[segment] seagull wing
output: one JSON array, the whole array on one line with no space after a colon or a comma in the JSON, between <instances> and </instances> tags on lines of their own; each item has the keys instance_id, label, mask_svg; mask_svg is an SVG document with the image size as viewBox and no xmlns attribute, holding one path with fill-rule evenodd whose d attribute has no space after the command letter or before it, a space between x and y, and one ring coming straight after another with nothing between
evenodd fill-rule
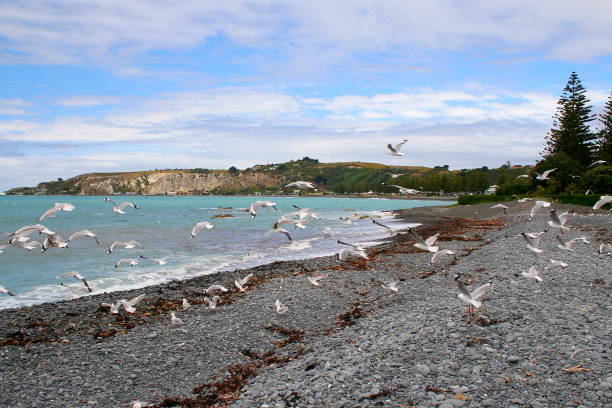
<instances>
[{"instance_id":1,"label":"seagull wing","mask_svg":"<svg viewBox=\"0 0 612 408\"><path fill-rule=\"evenodd\" d=\"M605 205L611 202L612 202L612 196L602 196L601 195L600 200L597 201L593 207L593 209L599 209Z\"/></svg>"},{"instance_id":2,"label":"seagull wing","mask_svg":"<svg viewBox=\"0 0 612 408\"><path fill-rule=\"evenodd\" d=\"M397 153L401 148L408 140L409 139L405 139L403 140L397 144L395 145L394 149Z\"/></svg>"},{"instance_id":3,"label":"seagull wing","mask_svg":"<svg viewBox=\"0 0 612 408\"><path fill-rule=\"evenodd\" d=\"M491 281L475 289L471 294L471 298L473 299L477 299L479 298L491 287L492 283Z\"/></svg>"},{"instance_id":4,"label":"seagull wing","mask_svg":"<svg viewBox=\"0 0 612 408\"><path fill-rule=\"evenodd\" d=\"M126 207L131 207L135 209L137 209L141 208L133 203L129 202L123 202L117 207L120 211L121 210Z\"/></svg>"}]
</instances>

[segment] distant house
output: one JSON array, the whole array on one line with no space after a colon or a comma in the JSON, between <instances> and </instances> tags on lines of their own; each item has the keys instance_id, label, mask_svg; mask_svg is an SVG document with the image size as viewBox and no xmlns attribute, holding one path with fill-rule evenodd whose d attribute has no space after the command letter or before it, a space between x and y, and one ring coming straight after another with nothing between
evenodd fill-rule
<instances>
[{"instance_id":1,"label":"distant house","mask_svg":"<svg viewBox=\"0 0 612 408\"><path fill-rule=\"evenodd\" d=\"M486 191L485 189L485 194L495 194L498 188L498 186L496 185L491 185Z\"/></svg>"}]
</instances>

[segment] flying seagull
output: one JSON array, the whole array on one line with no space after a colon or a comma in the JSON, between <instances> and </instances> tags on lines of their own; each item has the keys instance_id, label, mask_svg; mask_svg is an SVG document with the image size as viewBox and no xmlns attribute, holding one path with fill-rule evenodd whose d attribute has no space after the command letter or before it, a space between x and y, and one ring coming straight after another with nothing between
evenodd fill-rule
<instances>
[{"instance_id":1,"label":"flying seagull","mask_svg":"<svg viewBox=\"0 0 612 408\"><path fill-rule=\"evenodd\" d=\"M517 175L516 179L527 178L529 178L529 175L525 174L522 174L518 176Z\"/></svg>"},{"instance_id":2,"label":"flying seagull","mask_svg":"<svg viewBox=\"0 0 612 408\"><path fill-rule=\"evenodd\" d=\"M320 286L320 285L319 281L325 277L323 276L307 276L308 281L314 286Z\"/></svg>"},{"instance_id":3,"label":"flying seagull","mask_svg":"<svg viewBox=\"0 0 612 408\"><path fill-rule=\"evenodd\" d=\"M127 263L131 266L135 266L139 264L138 260L137 259L129 258L122 258L117 261L115 265L115 269L119 268L122 264Z\"/></svg>"},{"instance_id":4,"label":"flying seagull","mask_svg":"<svg viewBox=\"0 0 612 408\"><path fill-rule=\"evenodd\" d=\"M456 296L468 304L468 311L470 314L473 310L472 307L480 308L483 303L477 300L492 286L492 280L470 292L461 281L459 274L455 274L454 279L457 285L460 293Z\"/></svg>"},{"instance_id":5,"label":"flying seagull","mask_svg":"<svg viewBox=\"0 0 612 408\"><path fill-rule=\"evenodd\" d=\"M271 207L278 211L278 208L276 207L276 203L269 201L258 201L254 202L250 205L249 212L252 218L255 218L257 215L257 211L261 208L266 208Z\"/></svg>"},{"instance_id":6,"label":"flying seagull","mask_svg":"<svg viewBox=\"0 0 612 408\"><path fill-rule=\"evenodd\" d=\"M508 214L508 207L500 203L496 204L491 207L492 209L496 208L500 208L502 211L502 213L504 216Z\"/></svg>"},{"instance_id":7,"label":"flying seagull","mask_svg":"<svg viewBox=\"0 0 612 408\"><path fill-rule=\"evenodd\" d=\"M536 254L542 253L543 251L542 249L538 248L539 243L541 239L541 237L544 232L538 233L539 234L527 233L521 232L521 235L527 245L527 248L532 251Z\"/></svg>"},{"instance_id":8,"label":"flying seagull","mask_svg":"<svg viewBox=\"0 0 612 408\"><path fill-rule=\"evenodd\" d=\"M247 275L243 278L240 278L240 276L237 271L235 274L235 282L234 282L237 289L241 292L245 292L244 286L253 275L252 273Z\"/></svg>"},{"instance_id":9,"label":"flying seagull","mask_svg":"<svg viewBox=\"0 0 612 408\"><path fill-rule=\"evenodd\" d=\"M556 228L559 229L562 234L564 230L569 230L570 228L565 226L565 225L567 221L568 213L563 213L559 215L557 215L556 211L554 208L550 210L550 216L551 220L548 221L548 225L552 227L552 228Z\"/></svg>"},{"instance_id":10,"label":"flying seagull","mask_svg":"<svg viewBox=\"0 0 612 408\"><path fill-rule=\"evenodd\" d=\"M215 226L213 224L207 221L203 221L194 225L192 229L191 235L191 239L195 238L195 237L199 232L202 228L211 229Z\"/></svg>"},{"instance_id":11,"label":"flying seagull","mask_svg":"<svg viewBox=\"0 0 612 408\"><path fill-rule=\"evenodd\" d=\"M113 208L113 212L117 215L121 214L125 214L125 211L123 211L124 208L129 206L135 209L140 209L140 207L133 203L129 202L123 202L119 205L117 205L114 201L107 197L106 198L105 196L104 201L111 203L111 204Z\"/></svg>"},{"instance_id":12,"label":"flying seagull","mask_svg":"<svg viewBox=\"0 0 612 408\"><path fill-rule=\"evenodd\" d=\"M397 185L387 184L383 182L382 185L384 185L398 188L400 194L409 195L417 194L421 192L421 191L414 189L408 188L401 186Z\"/></svg>"},{"instance_id":13,"label":"flying seagull","mask_svg":"<svg viewBox=\"0 0 612 408\"><path fill-rule=\"evenodd\" d=\"M608 162L604 160L598 160L594 162L587 167L590 167L601 164L607 164Z\"/></svg>"},{"instance_id":14,"label":"flying seagull","mask_svg":"<svg viewBox=\"0 0 612 408\"><path fill-rule=\"evenodd\" d=\"M6 294L10 296L17 296L11 292L4 287L5 286L0 285L0 293L2 293Z\"/></svg>"},{"instance_id":15,"label":"flying seagull","mask_svg":"<svg viewBox=\"0 0 612 408\"><path fill-rule=\"evenodd\" d=\"M433 265L437 260L443 256L448 255L454 255L455 253L454 251L447 249L441 249L443 250L439 250L434 253L430 261L430 265Z\"/></svg>"},{"instance_id":16,"label":"flying seagull","mask_svg":"<svg viewBox=\"0 0 612 408\"><path fill-rule=\"evenodd\" d=\"M414 228L409 228L408 233L417 241L413 245L414 247L430 252L437 252L440 247L434 246L434 245L437 240L439 236L439 233L433 235L424 240L412 229Z\"/></svg>"},{"instance_id":17,"label":"flying seagull","mask_svg":"<svg viewBox=\"0 0 612 408\"><path fill-rule=\"evenodd\" d=\"M107 251L107 254L111 254L115 249L117 247L122 247L125 249L132 249L136 247L137 245L140 249L144 249L143 245L139 241L133 240L131 240L126 242L122 241L116 241L111 244Z\"/></svg>"},{"instance_id":18,"label":"flying seagull","mask_svg":"<svg viewBox=\"0 0 612 408\"><path fill-rule=\"evenodd\" d=\"M167 263L167 259L171 257L170 256L166 256L161 258L149 258L145 256L141 255L140 254L140 258L149 260L159 265L164 265Z\"/></svg>"},{"instance_id":19,"label":"flying seagull","mask_svg":"<svg viewBox=\"0 0 612 408\"><path fill-rule=\"evenodd\" d=\"M544 269L546 270L551 269L557 267L564 269L568 266L568 264L562 261L558 261L556 260L550 259L550 264L545 267Z\"/></svg>"},{"instance_id":20,"label":"flying seagull","mask_svg":"<svg viewBox=\"0 0 612 408\"><path fill-rule=\"evenodd\" d=\"M47 234L47 236L43 242L41 246L41 252L46 252L49 248L53 247L64 248L68 248L68 244L63 238L56 234Z\"/></svg>"},{"instance_id":21,"label":"flying seagull","mask_svg":"<svg viewBox=\"0 0 612 408\"><path fill-rule=\"evenodd\" d=\"M548 175L557 169L555 168L544 171L542 174L536 172L536 179L539 180L548 180Z\"/></svg>"},{"instance_id":22,"label":"flying seagull","mask_svg":"<svg viewBox=\"0 0 612 408\"><path fill-rule=\"evenodd\" d=\"M388 173L384 173L390 175L392 179L393 178L394 179L404 175L405 174L398 174Z\"/></svg>"},{"instance_id":23,"label":"flying seagull","mask_svg":"<svg viewBox=\"0 0 612 408\"><path fill-rule=\"evenodd\" d=\"M394 156L403 156L404 154L400 152L399 151L403 145L407 142L408 142L408 139L405 139L400 142L394 146L392 144L388 144L387 146L388 154Z\"/></svg>"},{"instance_id":24,"label":"flying seagull","mask_svg":"<svg viewBox=\"0 0 612 408\"><path fill-rule=\"evenodd\" d=\"M38 218L38 222L42 221L45 217L52 216L56 213L60 211L71 211L75 209L75 206L69 203L55 203L54 206L49 209L42 215Z\"/></svg>"},{"instance_id":25,"label":"flying seagull","mask_svg":"<svg viewBox=\"0 0 612 408\"><path fill-rule=\"evenodd\" d=\"M365 259L369 259L367 255L364 250L360 250L356 248L344 248L338 253L338 257L340 261L344 261L345 260L350 256L358 256Z\"/></svg>"},{"instance_id":26,"label":"flying seagull","mask_svg":"<svg viewBox=\"0 0 612 408\"><path fill-rule=\"evenodd\" d=\"M221 285L217 284L214 284L210 286L204 291L207 293L212 293L216 291L225 292L229 291L228 290L227 288Z\"/></svg>"},{"instance_id":27,"label":"flying seagull","mask_svg":"<svg viewBox=\"0 0 612 408\"><path fill-rule=\"evenodd\" d=\"M93 292L87 281L83 276L76 272L68 272L59 275L55 277L55 279L59 279L59 278L71 276L78 280L81 280L82 282L88 290L89 292Z\"/></svg>"},{"instance_id":28,"label":"flying seagull","mask_svg":"<svg viewBox=\"0 0 612 408\"><path fill-rule=\"evenodd\" d=\"M316 189L316 185L315 184L311 182L301 181L296 181L285 185L285 188L289 188L291 187L301 189Z\"/></svg>"},{"instance_id":29,"label":"flying seagull","mask_svg":"<svg viewBox=\"0 0 612 408\"><path fill-rule=\"evenodd\" d=\"M583 236L581 237L575 238L565 243L562 241L560 236L557 236L557 241L559 242L558 247L561 249L573 252L573 246L576 242L580 241L586 244L590 243L587 238L587 237Z\"/></svg>"},{"instance_id":30,"label":"flying seagull","mask_svg":"<svg viewBox=\"0 0 612 408\"><path fill-rule=\"evenodd\" d=\"M66 285L62 282L59 285L69 290L73 295L77 295L81 293L87 292L91 292L90 291L87 287L76 287L76 288L72 286Z\"/></svg>"},{"instance_id":31,"label":"flying seagull","mask_svg":"<svg viewBox=\"0 0 612 408\"><path fill-rule=\"evenodd\" d=\"M539 282L543 281L542 277L539 275L539 271L537 270L535 265L533 265L529 268L529 272L522 272L522 276L526 277L527 278L534 279Z\"/></svg>"},{"instance_id":32,"label":"flying seagull","mask_svg":"<svg viewBox=\"0 0 612 408\"><path fill-rule=\"evenodd\" d=\"M544 207L550 207L551 203L546 201L545 201L540 200L536 201L530 212L530 216L529 220L533 219L539 210L540 209Z\"/></svg>"},{"instance_id":33,"label":"flying seagull","mask_svg":"<svg viewBox=\"0 0 612 408\"><path fill-rule=\"evenodd\" d=\"M282 315L289 311L288 307L283 304L277 299L275 303L276 310L279 315Z\"/></svg>"},{"instance_id":34,"label":"flying seagull","mask_svg":"<svg viewBox=\"0 0 612 408\"><path fill-rule=\"evenodd\" d=\"M386 225L381 223L375 219L374 219L371 221L375 224L380 226L384 228L393 236L397 235L401 233L403 233L398 230L396 230Z\"/></svg>"},{"instance_id":35,"label":"flying seagull","mask_svg":"<svg viewBox=\"0 0 612 408\"><path fill-rule=\"evenodd\" d=\"M516 196L514 197L517 197L517 201L518 203L522 203L534 201L533 199L527 197L523 198L519 198Z\"/></svg>"},{"instance_id":36,"label":"flying seagull","mask_svg":"<svg viewBox=\"0 0 612 408\"><path fill-rule=\"evenodd\" d=\"M598 200L592 208L595 210L600 208L609 203L612 202L612 196L602 196L601 195L600 200Z\"/></svg>"},{"instance_id":37,"label":"flying seagull","mask_svg":"<svg viewBox=\"0 0 612 408\"><path fill-rule=\"evenodd\" d=\"M90 231L88 230L81 230L76 232L69 236L69 237L66 241L67 243L75 239L83 236L90 237L94 238L94 239L99 247L101 245L96 235Z\"/></svg>"}]
</instances>

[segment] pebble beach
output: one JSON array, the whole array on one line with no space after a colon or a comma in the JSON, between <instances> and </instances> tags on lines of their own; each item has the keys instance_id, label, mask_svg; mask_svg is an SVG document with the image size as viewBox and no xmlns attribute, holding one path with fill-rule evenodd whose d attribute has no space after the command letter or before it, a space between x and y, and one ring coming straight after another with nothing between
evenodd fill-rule
<instances>
[{"instance_id":1,"label":"pebble beach","mask_svg":"<svg viewBox=\"0 0 612 408\"><path fill-rule=\"evenodd\" d=\"M558 231L547 226L548 210L528 221L531 203L513 203L504 217L489 204L449 207L428 207L397 211L397 217L422 225L415 230L424 237L440 232L438 245L456 253L431 266L430 255L412 246L411 236L399 234L391 242L367 250L369 259L350 258L342 263L335 257L279 262L236 272L243 276L253 273L244 293L234 290L234 270L130 291L108 293L66 301L0 311L0 406L14 407L132 407L135 400L156 407L442 407L607 407L612 400L610 271L612 256L597 257L599 244L612 242L612 220L606 211L554 204L558 212L573 209L563 240L585 236L590 244L576 244L572 253L556 247ZM491 281L480 308L471 314L457 296L456 273L470 289ZM110 314L101 304L144 295L135 313ZM539 256L527 250L519 233L545 231ZM222 295L217 308L209 309L204 290L214 283L231 289ZM541 270L542 283L521 276L534 264ZM550 259L565 261L569 267L544 270ZM171 328L169 315L173 311L185 324L179 328ZM400 280L398 293L382 288L382 284ZM323 276L318 287L311 285L306 276ZM279 315L274 305L279 299L289 310ZM185 311L180 307L184 297L193 306Z\"/></svg>"}]
</instances>

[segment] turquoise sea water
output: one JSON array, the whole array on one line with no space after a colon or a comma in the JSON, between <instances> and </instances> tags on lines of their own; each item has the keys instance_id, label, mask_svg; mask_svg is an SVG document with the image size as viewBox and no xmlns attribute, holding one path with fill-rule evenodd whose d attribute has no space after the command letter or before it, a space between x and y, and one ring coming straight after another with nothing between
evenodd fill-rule
<instances>
[{"instance_id":1,"label":"turquoise sea water","mask_svg":"<svg viewBox=\"0 0 612 408\"><path fill-rule=\"evenodd\" d=\"M383 229L373 224L370 219L358 219L354 214L391 216L383 211L432 205L444 205L449 203L438 201L306 197L237 197L233 196L161 197L140 196L128 197L112 197L116 202L131 201L142 207L137 210L127 207L124 214L117 217L103 197L53 196L0 196L0 233L5 246L9 234L24 225L36 224L38 217L57 202L68 202L77 207L71 212L60 212L54 217L44 219L41 223L65 239L77 230L88 229L97 235L102 244L99 248L93 239L84 237L72 241L69 248L52 248L43 254L37 249L30 251L8 246L0 250L0 284L18 296L12 297L0 294L0 309L72 298L73 294L58 284L62 282L78 287L83 285L74 278L53 279L59 274L75 271L83 275L94 289L94 293L143 287L175 279L183 279L224 270L253 266L279 260L300 259L337 253L342 247L335 242L340 238L353 242L366 241L385 237ZM276 232L266 235L276 220L286 212L294 211L292 204L305 208L313 208L322 220L308 220L306 230L287 228L295 240L292 244L284 235ZM119 258L138 258L140 254L153 258L168 256L167 264L162 266L140 258L138 266L113 268ZM253 220L245 210L253 201L266 199L277 203L278 211L263 208ZM113 241L127 241L132 239L140 241L145 249L118 249L108 256L105 251ZM195 239L189 239L193 224L204 220L210 221L216 226L211 230L202 230ZM230 214L234 217L211 219L216 214ZM42 241L45 235L30 234L31 239ZM217 207L233 207L222 211ZM385 219L391 224L397 221ZM348 217L348 221L339 220Z\"/></svg>"}]
</instances>

